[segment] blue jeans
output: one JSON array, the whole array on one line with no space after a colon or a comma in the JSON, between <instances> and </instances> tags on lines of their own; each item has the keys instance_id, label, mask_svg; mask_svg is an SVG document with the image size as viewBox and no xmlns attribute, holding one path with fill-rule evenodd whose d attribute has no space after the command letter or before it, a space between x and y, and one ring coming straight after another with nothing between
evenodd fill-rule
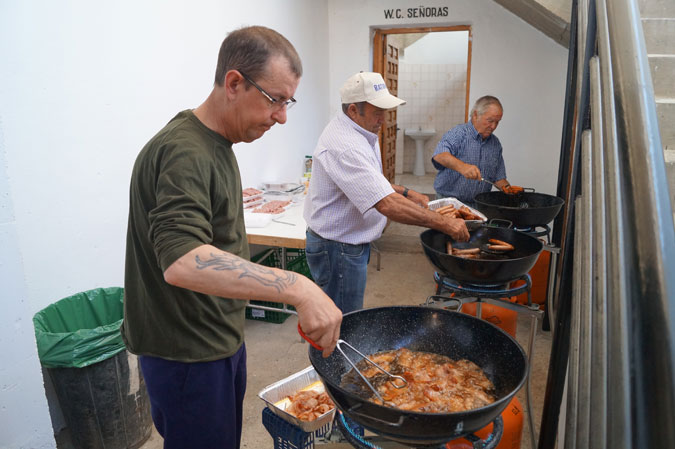
<instances>
[{"instance_id":1,"label":"blue jeans","mask_svg":"<svg viewBox=\"0 0 675 449\"><path fill-rule=\"evenodd\" d=\"M314 280L344 314L352 311L362 309L367 275L367 266L370 255L370 243L355 245L347 244L325 239L308 229L306 235L306 255L311 274Z\"/></svg>"},{"instance_id":2,"label":"blue jeans","mask_svg":"<svg viewBox=\"0 0 675 449\"><path fill-rule=\"evenodd\" d=\"M147 356L139 356L141 367L150 399L153 422L164 439L164 449L239 449L241 436L243 412L243 402L246 386L246 351L244 345L231 357L209 362L185 363Z\"/></svg>"}]
</instances>

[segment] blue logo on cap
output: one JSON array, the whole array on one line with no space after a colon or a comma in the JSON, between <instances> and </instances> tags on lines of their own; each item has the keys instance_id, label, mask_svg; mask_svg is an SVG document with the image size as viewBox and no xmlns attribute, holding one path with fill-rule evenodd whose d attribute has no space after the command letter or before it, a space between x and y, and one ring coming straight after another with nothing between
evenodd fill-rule
<instances>
[{"instance_id":1,"label":"blue logo on cap","mask_svg":"<svg viewBox=\"0 0 675 449\"><path fill-rule=\"evenodd\" d=\"M374 84L373 86L375 91L380 91L378 90L386 89L386 85L382 83L378 84Z\"/></svg>"}]
</instances>

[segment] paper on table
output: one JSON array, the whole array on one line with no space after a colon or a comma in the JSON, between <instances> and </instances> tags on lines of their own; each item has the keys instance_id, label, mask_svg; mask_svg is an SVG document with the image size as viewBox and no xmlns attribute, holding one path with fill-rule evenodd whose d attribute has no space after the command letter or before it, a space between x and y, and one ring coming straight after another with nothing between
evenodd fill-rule
<instances>
[{"instance_id":1,"label":"paper on table","mask_svg":"<svg viewBox=\"0 0 675 449\"><path fill-rule=\"evenodd\" d=\"M261 228L267 226L271 221L274 216L270 214L254 213L245 213L244 216L245 222L245 226L251 228Z\"/></svg>"}]
</instances>

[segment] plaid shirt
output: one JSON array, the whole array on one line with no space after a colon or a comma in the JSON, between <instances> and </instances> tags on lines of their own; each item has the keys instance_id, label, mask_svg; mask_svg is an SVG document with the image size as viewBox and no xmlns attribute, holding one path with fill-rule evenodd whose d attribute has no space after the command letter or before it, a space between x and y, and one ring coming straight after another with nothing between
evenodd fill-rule
<instances>
[{"instance_id":1,"label":"plaid shirt","mask_svg":"<svg viewBox=\"0 0 675 449\"><path fill-rule=\"evenodd\" d=\"M476 165L480 170L482 177L493 182L507 178L502 153L502 147L498 139L494 134L485 139L477 132L472 123L458 125L446 133L437 145L433 156L446 152L465 163ZM454 197L465 203L473 203L476 195L480 193L490 191L492 186L485 182L467 179L458 172L443 166L432 159L432 163L438 172L434 182L434 188L438 195L444 197Z\"/></svg>"},{"instance_id":2,"label":"plaid shirt","mask_svg":"<svg viewBox=\"0 0 675 449\"><path fill-rule=\"evenodd\" d=\"M337 116L327 125L319 139L313 155L312 174L308 194L305 202L304 217L310 229L325 239L351 244L360 244L372 242L381 236L387 221L386 217L373 208L378 201L395 192L392 186L382 173L382 167L377 135L362 128L340 111Z\"/></svg>"}]
</instances>

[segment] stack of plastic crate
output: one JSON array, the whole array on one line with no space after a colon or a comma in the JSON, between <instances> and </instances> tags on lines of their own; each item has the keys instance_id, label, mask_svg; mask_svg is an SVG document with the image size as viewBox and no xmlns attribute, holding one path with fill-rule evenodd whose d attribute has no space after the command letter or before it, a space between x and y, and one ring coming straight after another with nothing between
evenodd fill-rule
<instances>
[{"instance_id":1,"label":"stack of plastic crate","mask_svg":"<svg viewBox=\"0 0 675 449\"><path fill-rule=\"evenodd\" d=\"M312 279L310 271L307 262L304 249L286 249L286 270L296 272ZM247 307L246 314L246 319L256 320L274 323L283 323L290 315L284 312L278 312ZM273 248L264 251L253 257L252 261L269 267L282 268L282 248ZM251 300L250 304L259 305L275 308L282 309L284 305L283 303ZM290 305L288 308L293 309Z\"/></svg>"}]
</instances>

